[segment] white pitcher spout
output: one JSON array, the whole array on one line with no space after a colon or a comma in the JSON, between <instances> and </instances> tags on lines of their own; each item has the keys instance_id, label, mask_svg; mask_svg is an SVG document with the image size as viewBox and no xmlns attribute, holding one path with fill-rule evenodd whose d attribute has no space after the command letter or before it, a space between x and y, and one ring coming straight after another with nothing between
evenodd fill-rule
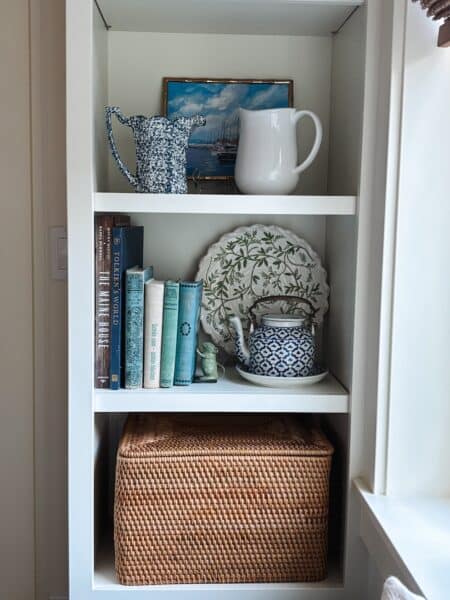
<instances>
[{"instance_id":1,"label":"white pitcher spout","mask_svg":"<svg viewBox=\"0 0 450 600\"><path fill-rule=\"evenodd\" d=\"M233 315L229 317L229 321L230 325L234 328L236 334L235 337L235 353L238 360L243 364L248 367L250 363L250 354L246 344L243 330L241 320L237 315Z\"/></svg>"}]
</instances>

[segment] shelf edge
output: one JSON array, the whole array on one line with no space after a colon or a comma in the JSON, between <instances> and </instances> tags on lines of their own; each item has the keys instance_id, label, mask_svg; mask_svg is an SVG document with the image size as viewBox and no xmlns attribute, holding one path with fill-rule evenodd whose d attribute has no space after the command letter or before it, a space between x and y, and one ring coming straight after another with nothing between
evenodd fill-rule
<instances>
[{"instance_id":1,"label":"shelf edge","mask_svg":"<svg viewBox=\"0 0 450 600\"><path fill-rule=\"evenodd\" d=\"M94 211L99 212L160 213L167 214L250 214L299 215L356 215L356 196L349 195L341 196L270 196L260 195L250 196L235 194L231 195L223 194L147 194L125 193L112 193L96 192L94 196Z\"/></svg>"}]
</instances>

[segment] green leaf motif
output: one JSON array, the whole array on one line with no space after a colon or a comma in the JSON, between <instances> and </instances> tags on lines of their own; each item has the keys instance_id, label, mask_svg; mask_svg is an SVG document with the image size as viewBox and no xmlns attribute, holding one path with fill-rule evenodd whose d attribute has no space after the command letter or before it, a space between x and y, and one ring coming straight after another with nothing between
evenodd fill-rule
<instances>
[{"instance_id":1,"label":"green leaf motif","mask_svg":"<svg viewBox=\"0 0 450 600\"><path fill-rule=\"evenodd\" d=\"M229 350L233 347L234 332L230 331L227 319L231 313L239 314L243 320L244 328L248 327L247 313L249 308L255 299L268 295L280 294L295 295L307 298L317 307L322 308L317 317L322 320L328 292L324 272L321 267L319 259L308 245L294 234L274 226L253 226L242 230L215 246L215 252L210 251L210 259L206 272L200 274L204 281L204 300L202 306L202 321L208 331L220 336L219 344L225 344ZM259 314L269 310L292 314L304 309L299 305L279 302L272 305L268 304L258 307Z\"/></svg>"}]
</instances>

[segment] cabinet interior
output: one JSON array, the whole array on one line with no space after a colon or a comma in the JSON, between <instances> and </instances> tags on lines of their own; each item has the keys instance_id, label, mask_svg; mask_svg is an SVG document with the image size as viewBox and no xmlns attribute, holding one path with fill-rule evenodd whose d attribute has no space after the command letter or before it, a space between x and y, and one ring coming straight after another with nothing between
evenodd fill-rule
<instances>
[{"instance_id":1,"label":"cabinet interior","mask_svg":"<svg viewBox=\"0 0 450 600\"><path fill-rule=\"evenodd\" d=\"M92 117L94 144L94 193L118 194L133 191L111 158L106 137L104 110L107 105L119 106L125 114L161 114L163 77L245 78L254 79L294 79L294 108L314 111L321 120L325 132L317 159L300 177L295 195L357 195L361 160L366 12L359 2L325 3L297 16L294 9L305 11L307 3L282 3L280 20L266 18L266 10L274 10L274 2L262 2L260 19L248 19L249 3L219 3L228 6L221 20L207 0L197 3L200 8L204 5L206 15L188 18L186 8L174 0L154 2L157 20L141 14L144 4L136 1L102 0L99 5L113 26L108 31L93 2L93 35L94 39ZM157 279L190 279L195 276L199 260L220 236L240 226L258 223L278 225L292 230L303 238L318 252L327 271L330 288L329 310L320 333L320 351L323 362L351 394L357 234L357 215L343 216L330 214L286 215L266 214L264 196L260 196L261 214L189 214L189 196L184 214L141 212L131 212L132 224L144 225L144 261L153 265ZM126 414L117 412L95 414L94 467L94 526L95 566L94 585L109 585L114 581L112 555L112 517L115 455L119 436ZM348 461L352 450L349 413L315 415L334 443L335 449L330 506L330 584L343 581L345 538L344 531ZM216 201L227 203L227 194L238 193L231 182L190 182L190 193L222 194ZM122 160L134 171L134 146L130 131L116 122L114 132ZM299 161L306 156L313 142L313 124L305 119L298 130ZM170 17L170 6L181 11L180 19ZM158 25L158 31L147 31L150 22Z\"/></svg>"}]
</instances>

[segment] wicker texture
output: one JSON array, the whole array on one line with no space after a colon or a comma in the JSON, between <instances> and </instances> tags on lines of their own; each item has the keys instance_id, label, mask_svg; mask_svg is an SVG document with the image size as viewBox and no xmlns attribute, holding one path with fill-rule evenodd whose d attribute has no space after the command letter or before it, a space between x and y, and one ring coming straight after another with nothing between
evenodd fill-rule
<instances>
[{"instance_id":1,"label":"wicker texture","mask_svg":"<svg viewBox=\"0 0 450 600\"><path fill-rule=\"evenodd\" d=\"M128 419L118 450L114 518L116 573L121 584L129 585L200 583L228 583L318 581L326 577L328 499L329 474L333 449L320 431L307 431L288 418L268 418L253 416L245 421L223 417L219 421L211 419L134 415Z\"/></svg>"}]
</instances>

